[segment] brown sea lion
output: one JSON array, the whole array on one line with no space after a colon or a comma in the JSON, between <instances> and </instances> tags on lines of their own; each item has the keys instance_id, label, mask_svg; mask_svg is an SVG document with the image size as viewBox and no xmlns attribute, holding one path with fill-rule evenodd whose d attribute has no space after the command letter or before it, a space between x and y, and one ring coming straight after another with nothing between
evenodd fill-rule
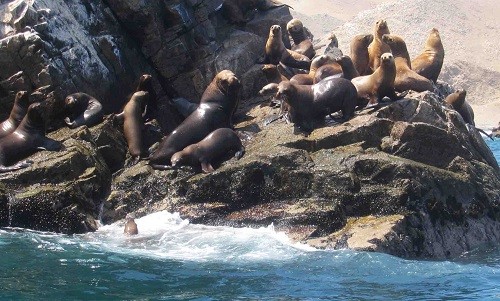
<instances>
[{"instance_id":1,"label":"brown sea lion","mask_svg":"<svg viewBox=\"0 0 500 301\"><path fill-rule=\"evenodd\" d=\"M233 72L227 70L223 70L216 75L203 94L198 108L190 115L167 137L163 139L158 148L151 156L149 163L153 168L160 169L170 168L171 156L175 153L183 149L187 146L199 142L210 133L216 129L225 127L232 128L232 117L239 101L239 93L241 86L240 82Z\"/></svg>"},{"instance_id":2,"label":"brown sea lion","mask_svg":"<svg viewBox=\"0 0 500 301\"><path fill-rule=\"evenodd\" d=\"M316 55L313 45L311 40L307 38L304 31L304 27L302 23L299 19L294 18L287 23L287 30L291 37L294 43L291 49L294 51L304 55L311 59Z\"/></svg>"},{"instance_id":3,"label":"brown sea lion","mask_svg":"<svg viewBox=\"0 0 500 301\"><path fill-rule=\"evenodd\" d=\"M323 79L328 77L337 75L339 77L345 78L350 80L355 77L359 77L359 74L355 68L351 59L347 56L343 55L343 56L338 57L334 60L334 64L330 64L324 65L317 69L314 78L314 83L317 83Z\"/></svg>"},{"instance_id":4,"label":"brown sea lion","mask_svg":"<svg viewBox=\"0 0 500 301\"><path fill-rule=\"evenodd\" d=\"M144 124L143 117L146 112L143 112L144 104L148 102L149 92L143 91L139 91L134 93L123 109L123 112L115 116L116 119L123 119L123 129L125 138L127 142L130 155L134 158L140 158L147 155L144 149L143 138L143 132Z\"/></svg>"},{"instance_id":5,"label":"brown sea lion","mask_svg":"<svg viewBox=\"0 0 500 301\"><path fill-rule=\"evenodd\" d=\"M230 152L238 159L242 157L245 151L240 139L236 133L232 129L226 128L219 128L210 133L209 135L199 142L188 146L181 151L177 152L172 156L171 161L173 167L177 167L183 165L188 165L196 167L201 165L201 169L206 173L215 171L211 163L219 160Z\"/></svg>"},{"instance_id":6,"label":"brown sea lion","mask_svg":"<svg viewBox=\"0 0 500 301\"><path fill-rule=\"evenodd\" d=\"M80 126L85 125L89 127L93 126L99 123L103 120L103 112L101 103L93 97L85 93L79 93L69 94L65 99L65 103L64 107L66 114L65 123L71 128L75 128Z\"/></svg>"},{"instance_id":7,"label":"brown sea lion","mask_svg":"<svg viewBox=\"0 0 500 301\"><path fill-rule=\"evenodd\" d=\"M148 92L149 96L146 103L142 103L142 107L141 111L143 112L142 114L144 121L148 121L156 118L156 115L158 111L158 107L157 96L155 91L153 87L153 82L151 74L144 74L139 78L139 82L136 88L135 92L143 91Z\"/></svg>"},{"instance_id":8,"label":"brown sea lion","mask_svg":"<svg viewBox=\"0 0 500 301\"><path fill-rule=\"evenodd\" d=\"M348 56L344 55L335 59L336 62L341 66L342 70L342 77L346 79L351 80L356 77L360 76L354 65L352 59Z\"/></svg>"},{"instance_id":9,"label":"brown sea lion","mask_svg":"<svg viewBox=\"0 0 500 301\"><path fill-rule=\"evenodd\" d=\"M330 67L334 69L336 68L339 71L335 74L338 74L342 72L340 65L337 64L334 59L327 55L320 55L313 59L308 74L298 74L293 76L290 80L290 82L300 85L310 85L314 84L314 80L317 72L321 67L325 67L325 65L334 65Z\"/></svg>"},{"instance_id":10,"label":"brown sea lion","mask_svg":"<svg viewBox=\"0 0 500 301\"><path fill-rule=\"evenodd\" d=\"M413 90L418 92L429 91L433 91L434 89L432 82L426 78L411 70L411 63L406 44L402 38L396 35L384 34L382 40L388 45L389 45L395 61L396 67L396 78L394 84L396 91L401 91Z\"/></svg>"},{"instance_id":11,"label":"brown sea lion","mask_svg":"<svg viewBox=\"0 0 500 301\"><path fill-rule=\"evenodd\" d=\"M29 156L39 150L58 150L62 147L60 143L49 138L45 137L45 107L39 103L34 103L29 106L26 114L21 122L14 132L0 139L0 172L6 172L27 167L31 165L31 161L24 161L12 166L9 166Z\"/></svg>"},{"instance_id":12,"label":"brown sea lion","mask_svg":"<svg viewBox=\"0 0 500 301\"><path fill-rule=\"evenodd\" d=\"M357 35L351 40L350 47L350 56L354 65L360 76L367 75L372 73L369 63L369 56L368 47L372 42L374 40L374 36L371 34L360 34L362 35Z\"/></svg>"},{"instance_id":13,"label":"brown sea lion","mask_svg":"<svg viewBox=\"0 0 500 301\"><path fill-rule=\"evenodd\" d=\"M278 83L282 81L288 81L288 79L280 73L278 68L276 65L270 64L264 64L261 69L263 72L265 76L268 83Z\"/></svg>"},{"instance_id":14,"label":"brown sea lion","mask_svg":"<svg viewBox=\"0 0 500 301\"><path fill-rule=\"evenodd\" d=\"M314 85L297 85L290 82L281 82L278 87L278 91L276 94L276 98L280 99L290 105L291 109L290 113L291 121L304 130L308 131L312 131L316 122L323 121L325 116L341 110L343 118L336 120L340 122L346 121L353 117L356 105L357 97L356 89L350 81L342 78L329 77Z\"/></svg>"},{"instance_id":15,"label":"brown sea lion","mask_svg":"<svg viewBox=\"0 0 500 301\"><path fill-rule=\"evenodd\" d=\"M137 235L138 233L138 228L133 216L129 214L126 217L126 221L124 229L124 234L129 235Z\"/></svg>"},{"instance_id":16,"label":"brown sea lion","mask_svg":"<svg viewBox=\"0 0 500 301\"><path fill-rule=\"evenodd\" d=\"M440 36L439 31L434 27L430 32L428 39L426 41L423 52L413 60L411 62L412 69L420 75L434 82L436 82L441 70L443 63L445 54L443 45Z\"/></svg>"},{"instance_id":17,"label":"brown sea lion","mask_svg":"<svg viewBox=\"0 0 500 301\"><path fill-rule=\"evenodd\" d=\"M472 108L465 98L467 93L466 90L457 90L456 92L452 93L445 98L444 102L450 106L460 114L466 123L470 124L475 126L474 117L474 113Z\"/></svg>"},{"instance_id":18,"label":"brown sea lion","mask_svg":"<svg viewBox=\"0 0 500 301\"><path fill-rule=\"evenodd\" d=\"M0 124L0 138L4 137L14 132L26 114L29 104L29 95L27 91L20 91L16 93L13 107L11 111L8 119L4 121Z\"/></svg>"},{"instance_id":19,"label":"brown sea lion","mask_svg":"<svg viewBox=\"0 0 500 301\"><path fill-rule=\"evenodd\" d=\"M384 34L390 34L389 29L385 20L381 19L376 22L374 29L373 40L368 47L369 61L369 67L373 73L377 69L380 64L380 58L382 54L386 53L391 51L390 47L381 39Z\"/></svg>"},{"instance_id":20,"label":"brown sea lion","mask_svg":"<svg viewBox=\"0 0 500 301\"><path fill-rule=\"evenodd\" d=\"M225 19L231 24L243 25L249 21L246 17L247 12L252 10L257 9L261 11L266 11L275 8L284 6L291 7L276 0L224 0L222 7L222 13Z\"/></svg>"},{"instance_id":21,"label":"brown sea lion","mask_svg":"<svg viewBox=\"0 0 500 301\"><path fill-rule=\"evenodd\" d=\"M400 99L405 95L397 95L394 88L394 83L396 75L396 68L394 58L391 53L386 53L381 56L380 61L381 63L373 74L357 77L351 80L356 88L358 97L358 106L364 106L367 102L369 106L373 106L379 103L384 97L388 97L394 101Z\"/></svg>"},{"instance_id":22,"label":"brown sea lion","mask_svg":"<svg viewBox=\"0 0 500 301\"><path fill-rule=\"evenodd\" d=\"M282 38L282 33L280 25L273 25L270 27L270 31L268 39L266 43L265 50L266 57L264 62L271 64L278 65L280 62L289 67L295 68L304 69L308 70L311 63L308 57L298 53L285 48Z\"/></svg>"}]
</instances>

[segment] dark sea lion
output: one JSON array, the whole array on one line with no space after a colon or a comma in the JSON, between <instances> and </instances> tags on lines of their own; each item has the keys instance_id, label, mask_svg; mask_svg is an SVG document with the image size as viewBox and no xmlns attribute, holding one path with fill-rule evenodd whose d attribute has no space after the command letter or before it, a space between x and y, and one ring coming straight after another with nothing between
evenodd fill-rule
<instances>
[{"instance_id":1,"label":"dark sea lion","mask_svg":"<svg viewBox=\"0 0 500 301\"><path fill-rule=\"evenodd\" d=\"M434 89L432 82L426 78L420 75L411 69L411 63L406 44L402 38L396 35L384 34L382 40L389 46L394 58L396 66L396 78L394 84L395 89L400 92L409 90L413 90L418 92L429 91L433 91Z\"/></svg>"},{"instance_id":2,"label":"dark sea lion","mask_svg":"<svg viewBox=\"0 0 500 301\"><path fill-rule=\"evenodd\" d=\"M396 73L396 68L394 58L391 53L386 53L381 56L380 61L381 63L373 74L357 77L351 80L356 88L358 97L358 106L364 106L367 102L369 106L373 106L379 103L384 97L388 97L394 101L402 98L407 94L397 95L395 91L394 84Z\"/></svg>"},{"instance_id":3,"label":"dark sea lion","mask_svg":"<svg viewBox=\"0 0 500 301\"><path fill-rule=\"evenodd\" d=\"M291 37L294 43L291 49L294 51L304 55L311 59L316 55L312 42L306 35L304 31L304 27L302 23L299 19L294 18L287 23L287 30Z\"/></svg>"},{"instance_id":4,"label":"dark sea lion","mask_svg":"<svg viewBox=\"0 0 500 301\"><path fill-rule=\"evenodd\" d=\"M156 118L156 114L158 111L158 107L157 96L155 91L153 87L153 82L151 74L144 74L139 78L139 82L135 91L136 92L143 91L148 92L149 96L147 102L142 104L142 109L141 109L144 121L148 121Z\"/></svg>"},{"instance_id":5,"label":"dark sea lion","mask_svg":"<svg viewBox=\"0 0 500 301\"><path fill-rule=\"evenodd\" d=\"M215 171L212 165L212 162L219 160L230 152L238 159L242 157L245 151L240 139L234 131L228 128L220 128L210 133L209 135L199 142L188 146L181 151L177 152L172 156L171 161L173 167L177 167L183 165L188 165L196 167L201 165L202 170L206 173Z\"/></svg>"},{"instance_id":6,"label":"dark sea lion","mask_svg":"<svg viewBox=\"0 0 500 301\"><path fill-rule=\"evenodd\" d=\"M49 138L45 137L45 107L39 103L34 103L29 106L26 114L21 122L14 132L0 139L0 172L6 172L27 167L31 165L29 161L21 162L13 166L9 166L23 159L40 150L58 150L62 147L60 143Z\"/></svg>"},{"instance_id":7,"label":"dark sea lion","mask_svg":"<svg viewBox=\"0 0 500 301\"><path fill-rule=\"evenodd\" d=\"M317 69L314 78L314 83L317 83L323 79L328 77L337 75L339 77L345 78L350 80L355 77L359 77L359 74L355 68L352 61L348 56L343 55L334 59L334 63L330 64L324 65Z\"/></svg>"},{"instance_id":8,"label":"dark sea lion","mask_svg":"<svg viewBox=\"0 0 500 301\"><path fill-rule=\"evenodd\" d=\"M334 59L327 55L320 55L313 59L308 74L298 74L293 76L290 80L292 83L300 85L310 85L314 84L314 80L318 70L326 65L336 65L338 72L334 74L338 74L342 72L340 65L337 64ZM331 67L335 69L335 66Z\"/></svg>"},{"instance_id":9,"label":"dark sea lion","mask_svg":"<svg viewBox=\"0 0 500 301\"><path fill-rule=\"evenodd\" d=\"M125 138L127 142L130 155L134 158L140 158L147 155L144 149L143 138L143 130L144 126L143 117L143 108L145 103L147 103L149 96L149 92L143 91L139 91L134 93L124 108L122 115L123 117L123 129Z\"/></svg>"},{"instance_id":10,"label":"dark sea lion","mask_svg":"<svg viewBox=\"0 0 500 301\"><path fill-rule=\"evenodd\" d=\"M266 43L265 50L265 63L273 64L277 66L280 62L289 67L295 68L304 69L308 70L311 63L308 57L298 53L285 48L282 38L282 33L280 25L271 25L269 36Z\"/></svg>"},{"instance_id":11,"label":"dark sea lion","mask_svg":"<svg viewBox=\"0 0 500 301\"><path fill-rule=\"evenodd\" d=\"M197 103L192 102L185 98L181 97L178 97L171 100L171 103L184 118L185 118L195 111L198 108L199 104Z\"/></svg>"},{"instance_id":12,"label":"dark sea lion","mask_svg":"<svg viewBox=\"0 0 500 301\"><path fill-rule=\"evenodd\" d=\"M386 53L391 51L390 47L381 39L384 34L390 34L389 29L385 20L381 19L376 22L374 29L373 40L368 47L369 61L369 67L373 73L377 69L380 64L380 58L382 54Z\"/></svg>"},{"instance_id":13,"label":"dark sea lion","mask_svg":"<svg viewBox=\"0 0 500 301\"><path fill-rule=\"evenodd\" d=\"M285 76L280 73L278 68L276 65L270 64L264 64L261 69L263 72L265 76L268 83L278 83L282 81L288 81L288 80Z\"/></svg>"},{"instance_id":14,"label":"dark sea lion","mask_svg":"<svg viewBox=\"0 0 500 301\"><path fill-rule=\"evenodd\" d=\"M103 112L101 103L93 97L85 93L76 93L68 95L65 99L65 103L64 107L67 117L65 121L69 128L75 128L80 126L85 125L89 127L93 126L99 123L103 120Z\"/></svg>"},{"instance_id":15,"label":"dark sea lion","mask_svg":"<svg viewBox=\"0 0 500 301\"><path fill-rule=\"evenodd\" d=\"M158 148L151 156L149 163L153 168L160 169L169 168L172 155L190 145L199 142L210 133L216 129L225 127L232 128L232 117L239 101L239 93L241 86L240 82L233 72L225 70L218 73L206 89L201 99L200 104L196 110L190 115L167 137L163 139Z\"/></svg>"},{"instance_id":16,"label":"dark sea lion","mask_svg":"<svg viewBox=\"0 0 500 301\"><path fill-rule=\"evenodd\" d=\"M329 34L328 40L331 40L325 49L323 54L328 55L334 58L335 58L339 57L343 55L342 51L338 48L338 40L335 34L333 32Z\"/></svg>"},{"instance_id":17,"label":"dark sea lion","mask_svg":"<svg viewBox=\"0 0 500 301\"><path fill-rule=\"evenodd\" d=\"M127 215L126 217L126 221L124 229L124 234L129 235L137 235L138 233L138 228L136 223L134 219L131 215Z\"/></svg>"},{"instance_id":18,"label":"dark sea lion","mask_svg":"<svg viewBox=\"0 0 500 301\"><path fill-rule=\"evenodd\" d=\"M353 118L357 100L357 94L356 89L351 81L341 78L331 77L325 79L314 85L296 85L290 82L281 82L278 87L278 91L276 94L276 98L280 99L290 105L291 109L290 113L291 121L306 131L312 131L316 122L324 120L325 116L340 111L342 112L342 118L336 121L343 122Z\"/></svg>"},{"instance_id":19,"label":"dark sea lion","mask_svg":"<svg viewBox=\"0 0 500 301\"><path fill-rule=\"evenodd\" d=\"M27 91L20 91L16 93L13 107L10 113L9 118L0 124L0 138L4 137L14 132L26 114L29 104L29 95Z\"/></svg>"},{"instance_id":20,"label":"dark sea lion","mask_svg":"<svg viewBox=\"0 0 500 301\"><path fill-rule=\"evenodd\" d=\"M354 65L360 76L367 75L371 74L372 72L370 68L369 61L369 56L368 47L372 42L375 37L371 34L360 34L362 35L357 35L351 40L350 47L350 56Z\"/></svg>"},{"instance_id":21,"label":"dark sea lion","mask_svg":"<svg viewBox=\"0 0 500 301\"><path fill-rule=\"evenodd\" d=\"M266 11L275 8L284 6L291 7L276 0L224 0L222 7L222 13L225 19L231 24L243 25L249 21L251 21L245 17L246 13L252 10L257 9L261 11Z\"/></svg>"},{"instance_id":22,"label":"dark sea lion","mask_svg":"<svg viewBox=\"0 0 500 301\"><path fill-rule=\"evenodd\" d=\"M467 93L466 90L457 90L456 92L452 93L445 98L444 102L450 106L460 114L466 123L470 124L475 126L474 117L474 113L472 108L465 98Z\"/></svg>"},{"instance_id":23,"label":"dark sea lion","mask_svg":"<svg viewBox=\"0 0 500 301\"><path fill-rule=\"evenodd\" d=\"M420 75L434 82L436 82L441 70L443 63L445 54L443 45L440 36L439 31L434 27L430 32L428 39L426 41L423 52L413 60L411 62L411 66L414 71Z\"/></svg>"},{"instance_id":24,"label":"dark sea lion","mask_svg":"<svg viewBox=\"0 0 500 301\"><path fill-rule=\"evenodd\" d=\"M354 65L352 59L348 56L344 55L335 59L336 62L341 66L342 70L342 77L346 79L351 80L356 77L360 76Z\"/></svg>"}]
</instances>

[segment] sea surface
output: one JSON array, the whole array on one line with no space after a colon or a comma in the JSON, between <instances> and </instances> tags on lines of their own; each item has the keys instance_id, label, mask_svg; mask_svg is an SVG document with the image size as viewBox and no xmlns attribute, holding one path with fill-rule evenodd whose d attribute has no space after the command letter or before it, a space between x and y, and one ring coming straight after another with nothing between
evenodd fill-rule
<instances>
[{"instance_id":1,"label":"sea surface","mask_svg":"<svg viewBox=\"0 0 500 301\"><path fill-rule=\"evenodd\" d=\"M97 232L72 236L9 228L0 229L0 300L500 300L500 246L485 246L452 260L407 260L384 254L338 250L317 250L307 246L290 242L286 235L275 231L271 225L260 229L217 227L190 224L176 213L158 212L136 220L141 234L134 237L124 237L122 224L103 226ZM486 142L500 161L500 140Z\"/></svg>"}]
</instances>

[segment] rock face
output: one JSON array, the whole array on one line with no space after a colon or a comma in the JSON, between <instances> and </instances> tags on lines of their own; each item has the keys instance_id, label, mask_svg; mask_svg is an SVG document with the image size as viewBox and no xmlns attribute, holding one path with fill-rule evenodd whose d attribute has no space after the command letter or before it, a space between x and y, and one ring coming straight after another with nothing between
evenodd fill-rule
<instances>
[{"instance_id":1,"label":"rock face","mask_svg":"<svg viewBox=\"0 0 500 301\"><path fill-rule=\"evenodd\" d=\"M175 212L195 223L238 226L266 226L271 223L294 239L322 248L347 248L385 252L399 256L435 258L452 257L484 243L500 241L500 170L491 152L475 129L467 126L459 114L443 107L443 99L453 88L441 87L441 93L410 93L406 98L378 109L362 111L349 121L339 125L329 121L306 137L281 119L267 125L266 119L279 110L265 105L263 98L255 98L256 92L266 84L258 65L270 25L278 23L284 28L291 17L286 6L258 13L242 28L229 27L216 9L221 1L158 1L107 0L103 2L73 1L25 1L0 2L3 13L0 46L0 105L4 114L9 113L14 93L21 89L30 91L34 100L53 99L55 104L68 93L82 91L102 99L108 112L116 111L134 88L133 82L143 73L153 74L160 101L159 127L150 124L147 139L150 146L175 127L180 120L168 103L168 98L179 94L196 102L216 72L224 68L233 70L242 81L243 100L236 114L236 127L245 137L246 155L240 160L230 159L211 174L199 174L189 169L155 171L143 161L133 165L128 159L126 143L119 125L114 125L108 120L92 128L59 129L48 136L64 143L64 149L58 152L42 151L29 158L35 163L29 168L0 175L0 225L66 233L78 233L95 230L99 221L110 223L125 217L130 211L140 215L164 209Z\"/></svg>"}]
</instances>

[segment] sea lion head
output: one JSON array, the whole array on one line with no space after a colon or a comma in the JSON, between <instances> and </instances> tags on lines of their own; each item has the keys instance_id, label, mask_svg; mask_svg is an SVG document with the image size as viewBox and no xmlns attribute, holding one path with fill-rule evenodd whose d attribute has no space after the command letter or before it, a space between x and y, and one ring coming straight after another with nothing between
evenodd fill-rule
<instances>
[{"instance_id":1,"label":"sea lion head","mask_svg":"<svg viewBox=\"0 0 500 301\"><path fill-rule=\"evenodd\" d=\"M32 103L28 108L26 116L28 122L31 127L42 128L40 129L45 129L45 123L46 109L44 105L40 103Z\"/></svg>"},{"instance_id":2,"label":"sea lion head","mask_svg":"<svg viewBox=\"0 0 500 301\"><path fill-rule=\"evenodd\" d=\"M438 29L434 28L430 30L429 36L426 42L427 45L428 43L428 46L431 46L435 48L442 47L442 44L440 36Z\"/></svg>"},{"instance_id":3,"label":"sea lion head","mask_svg":"<svg viewBox=\"0 0 500 301\"><path fill-rule=\"evenodd\" d=\"M391 64L395 64L394 62L394 58L392 54L393 53L385 53L380 56L381 64L386 65Z\"/></svg>"},{"instance_id":4,"label":"sea lion head","mask_svg":"<svg viewBox=\"0 0 500 301\"><path fill-rule=\"evenodd\" d=\"M268 34L272 37L281 37L281 29L280 25L272 25L270 28L270 34Z\"/></svg>"},{"instance_id":5,"label":"sea lion head","mask_svg":"<svg viewBox=\"0 0 500 301\"><path fill-rule=\"evenodd\" d=\"M276 99L280 99L284 101L288 101L292 98L291 97L296 90L295 86L291 83L287 81L281 81L283 82L279 83L275 97Z\"/></svg>"},{"instance_id":6,"label":"sea lion head","mask_svg":"<svg viewBox=\"0 0 500 301\"><path fill-rule=\"evenodd\" d=\"M287 23L287 29L290 34L301 33L303 32L303 23L298 19L294 18Z\"/></svg>"},{"instance_id":7,"label":"sea lion head","mask_svg":"<svg viewBox=\"0 0 500 301\"><path fill-rule=\"evenodd\" d=\"M311 69L317 69L322 66L329 63L333 63L335 60L331 57L328 55L321 55L314 58L311 63Z\"/></svg>"},{"instance_id":8,"label":"sea lion head","mask_svg":"<svg viewBox=\"0 0 500 301\"><path fill-rule=\"evenodd\" d=\"M276 65L270 64L266 64L262 66L261 70L262 70L264 74L274 74L278 69Z\"/></svg>"},{"instance_id":9,"label":"sea lion head","mask_svg":"<svg viewBox=\"0 0 500 301\"><path fill-rule=\"evenodd\" d=\"M143 90L147 90L151 88L152 82L152 76L149 74L143 74L139 79L139 83L137 87L137 91Z\"/></svg>"},{"instance_id":10,"label":"sea lion head","mask_svg":"<svg viewBox=\"0 0 500 301\"><path fill-rule=\"evenodd\" d=\"M375 24L375 31L379 37L383 34L388 34L390 33L389 30L386 20L382 19L379 19Z\"/></svg>"},{"instance_id":11,"label":"sea lion head","mask_svg":"<svg viewBox=\"0 0 500 301\"><path fill-rule=\"evenodd\" d=\"M145 104L147 101L148 96L149 98L149 93L146 91L142 91L142 90L134 93L131 98L130 101L132 101L136 102L140 104Z\"/></svg>"},{"instance_id":12,"label":"sea lion head","mask_svg":"<svg viewBox=\"0 0 500 301\"><path fill-rule=\"evenodd\" d=\"M350 61L351 61L351 58L350 57L346 55L342 55L342 56L336 58L335 60L339 65L344 66Z\"/></svg>"},{"instance_id":13,"label":"sea lion head","mask_svg":"<svg viewBox=\"0 0 500 301\"><path fill-rule=\"evenodd\" d=\"M467 91L463 89L459 89L461 90L458 90L454 93L457 93L458 97L461 98L465 98L467 94Z\"/></svg>"},{"instance_id":14,"label":"sea lion head","mask_svg":"<svg viewBox=\"0 0 500 301\"><path fill-rule=\"evenodd\" d=\"M29 95L27 91L20 91L16 93L16 97L15 98L16 104L24 108L27 108L29 104Z\"/></svg>"},{"instance_id":15,"label":"sea lion head","mask_svg":"<svg viewBox=\"0 0 500 301\"><path fill-rule=\"evenodd\" d=\"M382 37L382 41L387 44L391 47L391 50L393 50L393 46L394 47L398 48L404 45L406 45L404 41L400 36L388 34L384 34Z\"/></svg>"},{"instance_id":16,"label":"sea lion head","mask_svg":"<svg viewBox=\"0 0 500 301\"><path fill-rule=\"evenodd\" d=\"M336 35L334 34L336 33L331 32L328 38L328 40L332 41L330 42L330 46L331 45L338 48L338 39Z\"/></svg>"},{"instance_id":17,"label":"sea lion head","mask_svg":"<svg viewBox=\"0 0 500 301\"><path fill-rule=\"evenodd\" d=\"M241 83L240 81L232 71L228 70L223 70L217 74L215 80L216 80L216 84L219 90L225 95L236 94L238 93L240 88L241 88Z\"/></svg>"}]
</instances>

